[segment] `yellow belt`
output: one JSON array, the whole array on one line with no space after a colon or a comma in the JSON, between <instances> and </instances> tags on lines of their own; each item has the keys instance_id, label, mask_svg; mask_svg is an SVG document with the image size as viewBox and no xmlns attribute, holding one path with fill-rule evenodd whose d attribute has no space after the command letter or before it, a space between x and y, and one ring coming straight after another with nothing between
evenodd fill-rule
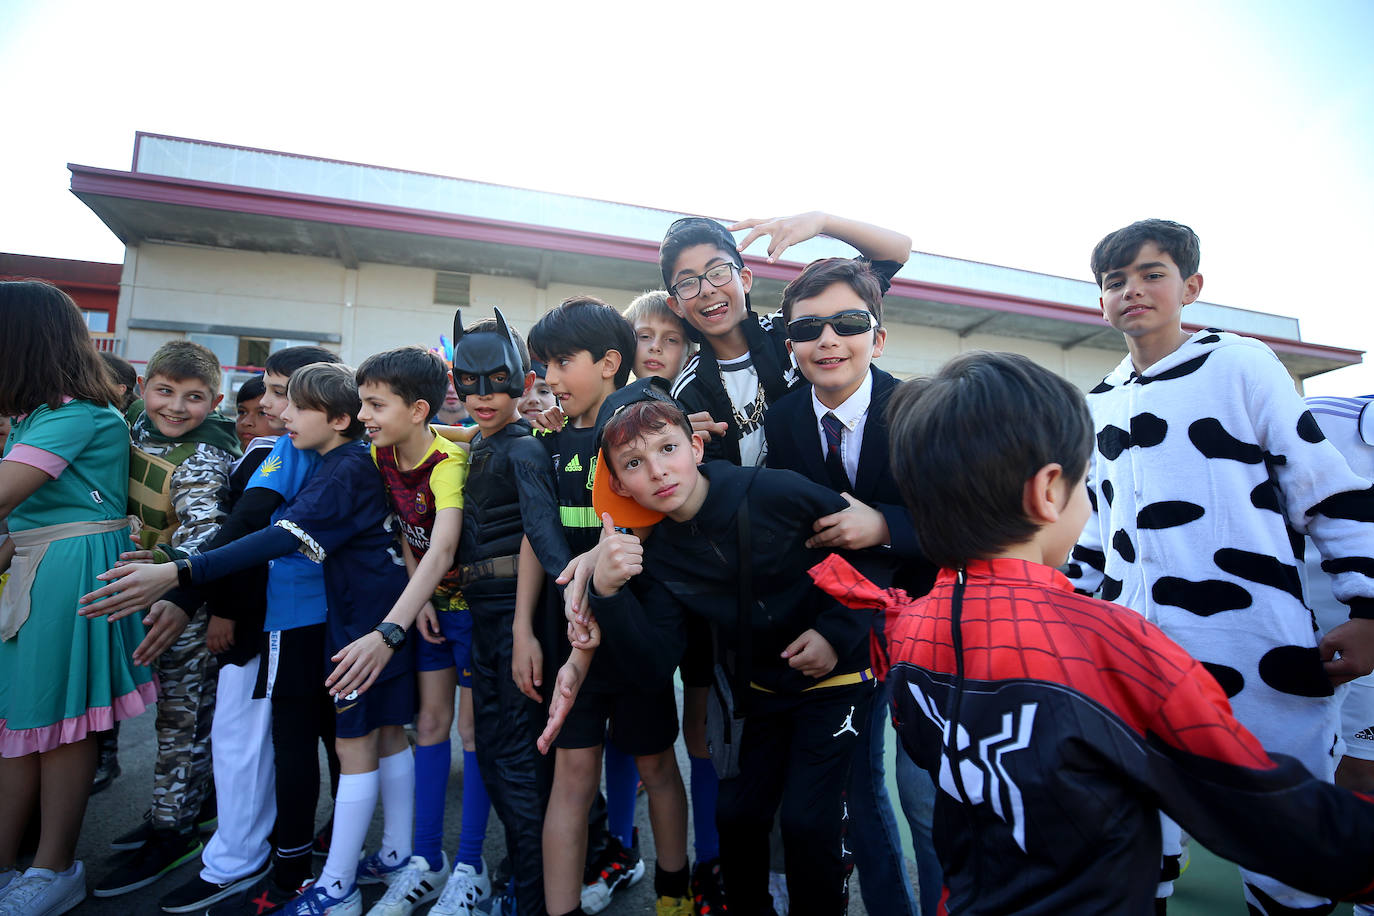
<instances>
[{"instance_id":1,"label":"yellow belt","mask_svg":"<svg viewBox=\"0 0 1374 916\"><path fill-rule=\"evenodd\" d=\"M833 676L805 688L802 692L807 692L825 688L844 686L862 683L873 679L874 675L871 667L862 670ZM772 694L777 692L751 681L750 687L761 692Z\"/></svg>"}]
</instances>

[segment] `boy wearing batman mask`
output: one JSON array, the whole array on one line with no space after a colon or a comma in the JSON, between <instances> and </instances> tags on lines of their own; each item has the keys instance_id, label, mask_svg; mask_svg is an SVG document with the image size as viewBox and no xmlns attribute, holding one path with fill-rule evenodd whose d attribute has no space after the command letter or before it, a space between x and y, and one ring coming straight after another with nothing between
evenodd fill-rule
<instances>
[{"instance_id":1,"label":"boy wearing batman mask","mask_svg":"<svg viewBox=\"0 0 1374 916\"><path fill-rule=\"evenodd\" d=\"M517 568L523 546L528 561L536 556L548 568L561 569L567 558L567 546L548 535L561 532L553 475L545 448L531 436L531 426L518 413L518 402L534 382L526 346L498 309L495 317L463 330L460 313L455 318L452 370L454 385L479 431L471 442L458 555L462 571L462 588L472 619L473 706L478 765L492 804L504 826L512 877L506 894L514 899L516 913L544 913L542 826L551 784L552 762L538 752L535 744L548 712L536 689L542 682L542 657L531 614L537 595L518 603L527 613L517 614ZM453 901L451 910L442 897L432 913L470 913L472 901Z\"/></svg>"}]
</instances>

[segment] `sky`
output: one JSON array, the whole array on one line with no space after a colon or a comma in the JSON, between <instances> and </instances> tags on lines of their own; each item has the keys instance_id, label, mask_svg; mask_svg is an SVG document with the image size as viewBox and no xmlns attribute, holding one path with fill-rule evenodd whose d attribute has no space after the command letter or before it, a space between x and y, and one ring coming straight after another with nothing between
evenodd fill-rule
<instances>
[{"instance_id":1,"label":"sky","mask_svg":"<svg viewBox=\"0 0 1374 916\"><path fill-rule=\"evenodd\" d=\"M902 230L919 250L1086 280L1091 248L1105 233L1142 217L1163 217L1190 224L1202 239L1203 300L1298 317L1306 341L1374 351L1374 294L1362 280L1374 257L1374 0L1090 2L694 3L318 3L246 0L232 4L73 0L0 0L0 251L120 262L123 246L69 190L68 162L128 170L136 130L320 156L728 218L767 217L817 208ZM1367 364L1308 380L1308 394L1374 393L1373 354Z\"/></svg>"}]
</instances>

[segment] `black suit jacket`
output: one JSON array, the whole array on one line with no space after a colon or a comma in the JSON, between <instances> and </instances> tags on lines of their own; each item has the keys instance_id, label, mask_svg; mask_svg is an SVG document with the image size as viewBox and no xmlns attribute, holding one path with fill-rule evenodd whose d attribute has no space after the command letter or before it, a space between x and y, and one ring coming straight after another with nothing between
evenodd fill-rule
<instances>
[{"instance_id":1,"label":"black suit jacket","mask_svg":"<svg viewBox=\"0 0 1374 916\"><path fill-rule=\"evenodd\" d=\"M864 428L856 479L850 495L880 512L887 522L891 546L843 553L864 575L881 587L899 586L915 596L924 594L933 584L936 570L922 555L910 513L903 503L890 467L887 404L897 382L893 376L871 365L872 396ZM812 387L809 383L796 388L771 406L765 418L768 466L793 470L813 481L831 488L811 398Z\"/></svg>"}]
</instances>

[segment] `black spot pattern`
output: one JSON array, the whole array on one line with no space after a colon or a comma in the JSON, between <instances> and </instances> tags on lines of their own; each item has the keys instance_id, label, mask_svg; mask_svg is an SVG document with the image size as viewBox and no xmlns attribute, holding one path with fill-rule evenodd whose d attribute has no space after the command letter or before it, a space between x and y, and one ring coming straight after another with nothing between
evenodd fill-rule
<instances>
[{"instance_id":1,"label":"black spot pattern","mask_svg":"<svg viewBox=\"0 0 1374 916\"><path fill-rule=\"evenodd\" d=\"M1206 458L1235 460L1248 464L1260 464L1264 459L1264 452L1258 445L1242 442L1226 431L1219 420L1215 418L1204 418L1193 423L1188 430L1189 440Z\"/></svg>"},{"instance_id":2,"label":"black spot pattern","mask_svg":"<svg viewBox=\"0 0 1374 916\"><path fill-rule=\"evenodd\" d=\"M1321 569L1328 574L1333 575L1349 572L1356 572L1374 579L1374 559L1367 557L1349 557L1327 560L1322 560Z\"/></svg>"},{"instance_id":3,"label":"black spot pattern","mask_svg":"<svg viewBox=\"0 0 1374 916\"><path fill-rule=\"evenodd\" d=\"M1310 443L1317 443L1322 441L1326 438L1319 425L1310 411L1305 410L1299 418L1297 426L1297 432L1302 439Z\"/></svg>"},{"instance_id":4,"label":"black spot pattern","mask_svg":"<svg viewBox=\"0 0 1374 916\"><path fill-rule=\"evenodd\" d=\"M1187 376L1201 368L1211 354L1210 351L1153 376L1137 376L1138 383L1143 385L1158 381L1175 379Z\"/></svg>"},{"instance_id":5,"label":"black spot pattern","mask_svg":"<svg viewBox=\"0 0 1374 916\"><path fill-rule=\"evenodd\" d=\"M1104 552L1085 547L1081 545L1075 545L1071 553L1071 559L1083 563L1096 570L1101 571L1105 569L1106 558Z\"/></svg>"},{"instance_id":6,"label":"black spot pattern","mask_svg":"<svg viewBox=\"0 0 1374 916\"><path fill-rule=\"evenodd\" d=\"M1092 394L1097 394L1106 392L1112 390L1113 386L1104 380L1094 387L1087 393Z\"/></svg>"},{"instance_id":7,"label":"black spot pattern","mask_svg":"<svg viewBox=\"0 0 1374 916\"><path fill-rule=\"evenodd\" d=\"M1113 425L1108 424L1096 436L1098 451L1109 461L1114 461L1130 444L1130 435L1127 431Z\"/></svg>"},{"instance_id":8,"label":"black spot pattern","mask_svg":"<svg viewBox=\"0 0 1374 916\"><path fill-rule=\"evenodd\" d=\"M1112 505L1114 497L1114 488L1110 480L1104 478L1101 483L1101 492L1108 506Z\"/></svg>"},{"instance_id":9,"label":"black spot pattern","mask_svg":"<svg viewBox=\"0 0 1374 916\"><path fill-rule=\"evenodd\" d=\"M1137 527L1144 529L1161 529L1184 525L1203 517L1205 511L1202 506L1184 501L1161 501L1144 506L1137 515Z\"/></svg>"},{"instance_id":10,"label":"black spot pattern","mask_svg":"<svg viewBox=\"0 0 1374 916\"><path fill-rule=\"evenodd\" d=\"M1325 697L1333 695L1333 689L1325 673L1316 647L1290 646L1272 648L1261 657L1258 668L1261 679L1274 690L1287 694L1306 697Z\"/></svg>"},{"instance_id":11,"label":"black spot pattern","mask_svg":"<svg viewBox=\"0 0 1374 916\"><path fill-rule=\"evenodd\" d=\"M1208 662L1201 662L1202 666L1208 671L1221 687L1229 699L1235 696L1244 688L1244 676L1237 670L1224 665Z\"/></svg>"},{"instance_id":12,"label":"black spot pattern","mask_svg":"<svg viewBox=\"0 0 1374 916\"><path fill-rule=\"evenodd\" d=\"M1087 495L1093 512L1095 513L1099 511L1098 506L1098 501L1096 492L1091 487L1087 487Z\"/></svg>"},{"instance_id":13,"label":"black spot pattern","mask_svg":"<svg viewBox=\"0 0 1374 916\"><path fill-rule=\"evenodd\" d=\"M1195 341L1198 344L1207 344L1218 343L1222 339L1216 334L1210 334Z\"/></svg>"},{"instance_id":14,"label":"black spot pattern","mask_svg":"<svg viewBox=\"0 0 1374 916\"><path fill-rule=\"evenodd\" d=\"M1164 441L1167 430L1167 422L1158 416L1148 413L1143 413L1130 418L1130 430L1131 444L1140 447L1152 447L1158 445Z\"/></svg>"},{"instance_id":15,"label":"black spot pattern","mask_svg":"<svg viewBox=\"0 0 1374 916\"><path fill-rule=\"evenodd\" d=\"M1366 490L1350 491L1334 494L1307 511L1308 517L1320 514L1332 519L1346 519L1365 522L1374 521L1374 487Z\"/></svg>"},{"instance_id":16,"label":"black spot pattern","mask_svg":"<svg viewBox=\"0 0 1374 916\"><path fill-rule=\"evenodd\" d=\"M1134 562L1136 558L1136 552L1134 546L1125 530L1117 530L1112 537L1112 545L1125 561L1129 563Z\"/></svg>"},{"instance_id":17,"label":"black spot pattern","mask_svg":"<svg viewBox=\"0 0 1374 916\"><path fill-rule=\"evenodd\" d=\"M1152 590L1155 603L1179 607L1205 618L1224 611L1242 609L1252 606L1252 597L1243 587L1231 582L1219 580L1192 581L1167 575L1157 580Z\"/></svg>"},{"instance_id":18,"label":"black spot pattern","mask_svg":"<svg viewBox=\"0 0 1374 916\"><path fill-rule=\"evenodd\" d=\"M1285 521L1285 530L1294 556L1296 560L1300 561L1304 560L1306 548L1306 540L1305 536L1294 529Z\"/></svg>"},{"instance_id":19,"label":"black spot pattern","mask_svg":"<svg viewBox=\"0 0 1374 916\"><path fill-rule=\"evenodd\" d=\"M1223 548L1216 551L1213 558L1218 568L1237 577L1284 591L1301 602L1303 595L1297 567L1283 563L1274 557L1234 548Z\"/></svg>"},{"instance_id":20,"label":"black spot pattern","mask_svg":"<svg viewBox=\"0 0 1374 916\"><path fill-rule=\"evenodd\" d=\"M1260 509L1280 513L1280 508L1276 486L1272 480L1265 480L1255 487L1250 494L1250 500L1253 506Z\"/></svg>"},{"instance_id":21,"label":"black spot pattern","mask_svg":"<svg viewBox=\"0 0 1374 916\"><path fill-rule=\"evenodd\" d=\"M1071 580L1080 579L1083 575L1083 570L1080 564L1072 562L1068 562L1060 569L1065 576Z\"/></svg>"},{"instance_id":22,"label":"black spot pattern","mask_svg":"<svg viewBox=\"0 0 1374 916\"><path fill-rule=\"evenodd\" d=\"M1101 599L1105 601L1111 602L1119 598L1123 590L1123 582L1114 578L1105 576L1100 591Z\"/></svg>"}]
</instances>

